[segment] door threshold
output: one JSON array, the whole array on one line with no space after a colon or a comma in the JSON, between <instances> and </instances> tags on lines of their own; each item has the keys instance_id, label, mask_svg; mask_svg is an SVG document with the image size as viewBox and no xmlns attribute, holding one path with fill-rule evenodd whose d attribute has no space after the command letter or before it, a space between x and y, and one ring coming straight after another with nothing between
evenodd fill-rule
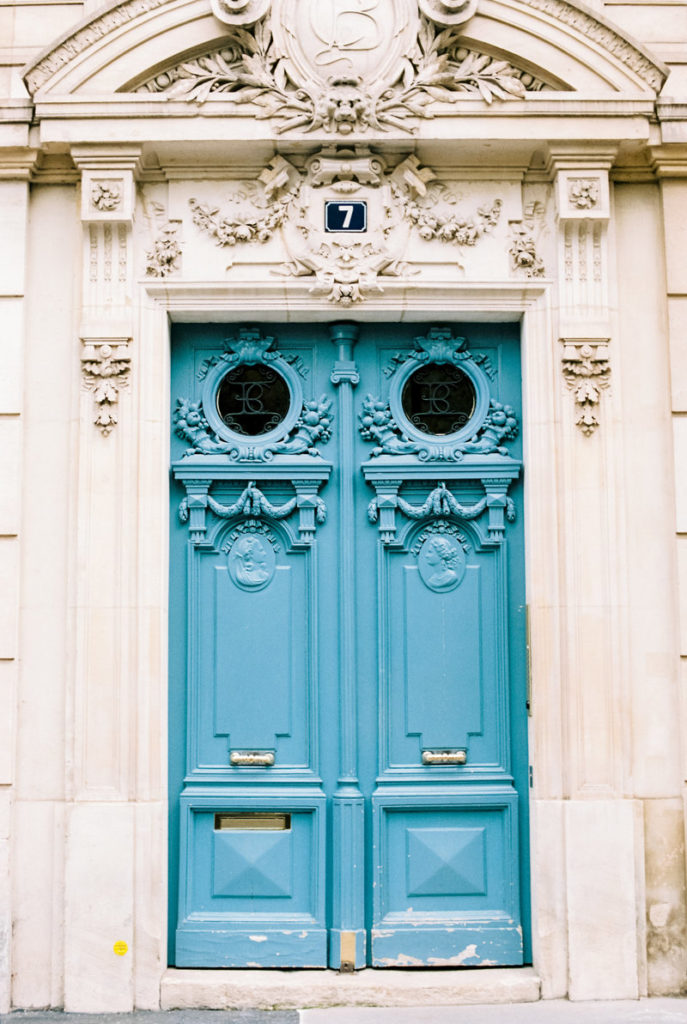
<instances>
[{"instance_id":1,"label":"door threshold","mask_svg":"<svg viewBox=\"0 0 687 1024\"><path fill-rule=\"evenodd\" d=\"M161 1006L162 1010L187 1009L243 1010L294 1009L345 1006L402 1007L442 1005L524 1003L538 1001L541 996L541 981L532 967L509 968L415 969L365 969L352 974L342 974L329 970L266 970L168 969L163 976L161 987Z\"/></svg>"}]
</instances>

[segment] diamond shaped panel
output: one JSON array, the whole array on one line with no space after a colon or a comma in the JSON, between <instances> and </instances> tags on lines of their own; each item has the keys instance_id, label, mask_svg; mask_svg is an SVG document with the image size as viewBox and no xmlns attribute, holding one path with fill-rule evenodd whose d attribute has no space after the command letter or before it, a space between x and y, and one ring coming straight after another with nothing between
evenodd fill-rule
<instances>
[{"instance_id":1,"label":"diamond shaped panel","mask_svg":"<svg viewBox=\"0 0 687 1024\"><path fill-rule=\"evenodd\" d=\"M215 834L213 849L213 896L288 898L292 897L291 833L274 834L248 831L229 834Z\"/></svg>"},{"instance_id":2,"label":"diamond shaped panel","mask_svg":"<svg viewBox=\"0 0 687 1024\"><path fill-rule=\"evenodd\" d=\"M474 895L484 895L486 891L485 851L485 828L445 828L407 829L407 896Z\"/></svg>"}]
</instances>

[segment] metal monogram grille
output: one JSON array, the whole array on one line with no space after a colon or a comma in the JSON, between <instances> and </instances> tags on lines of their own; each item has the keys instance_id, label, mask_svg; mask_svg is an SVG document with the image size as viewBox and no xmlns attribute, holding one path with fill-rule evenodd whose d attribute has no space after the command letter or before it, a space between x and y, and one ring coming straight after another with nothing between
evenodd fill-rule
<instances>
[{"instance_id":1,"label":"metal monogram grille","mask_svg":"<svg viewBox=\"0 0 687 1024\"><path fill-rule=\"evenodd\" d=\"M288 386L283 377L270 367L259 364L238 366L225 375L220 384L217 394L217 410L224 424L237 434L254 437L266 434L276 428L286 417L290 404L290 394Z\"/></svg>"},{"instance_id":2,"label":"metal monogram grille","mask_svg":"<svg viewBox=\"0 0 687 1024\"><path fill-rule=\"evenodd\" d=\"M470 378L455 366L432 363L420 368L409 377L403 389L401 400L403 411L415 428L428 435L449 435L455 433L467 424L474 412L476 401L475 389Z\"/></svg>"}]
</instances>

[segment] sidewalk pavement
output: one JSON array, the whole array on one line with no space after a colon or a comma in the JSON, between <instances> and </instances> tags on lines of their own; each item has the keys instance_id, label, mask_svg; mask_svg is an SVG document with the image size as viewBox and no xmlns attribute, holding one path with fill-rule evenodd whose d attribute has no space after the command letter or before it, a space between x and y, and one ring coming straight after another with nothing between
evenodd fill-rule
<instances>
[{"instance_id":1,"label":"sidewalk pavement","mask_svg":"<svg viewBox=\"0 0 687 1024\"><path fill-rule=\"evenodd\" d=\"M565 1000L545 1001L521 1004L444 1006L405 1008L336 1008L280 1011L221 1011L181 1010L161 1012L138 1012L126 1014L66 1014L54 1011L16 1011L7 1015L0 1015L0 1024L687 1024L687 998L656 998L637 1001L572 1003Z\"/></svg>"}]
</instances>

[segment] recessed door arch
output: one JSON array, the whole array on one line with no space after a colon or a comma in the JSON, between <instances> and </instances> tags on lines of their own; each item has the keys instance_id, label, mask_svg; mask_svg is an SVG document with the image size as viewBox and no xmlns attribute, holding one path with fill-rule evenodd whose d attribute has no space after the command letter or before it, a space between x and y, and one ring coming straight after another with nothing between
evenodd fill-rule
<instances>
[{"instance_id":1,"label":"recessed door arch","mask_svg":"<svg viewBox=\"0 0 687 1024\"><path fill-rule=\"evenodd\" d=\"M171 962L179 966L359 967L518 964L529 960L522 927L528 922L523 520L518 332L516 325L216 325L176 325L173 340L172 525L170 591ZM288 382L290 406L280 412L285 426L246 435L220 422L212 386L237 368L233 417L249 382L260 384L276 373ZM412 408L404 408L404 382L415 381Z\"/></svg>"}]
</instances>

